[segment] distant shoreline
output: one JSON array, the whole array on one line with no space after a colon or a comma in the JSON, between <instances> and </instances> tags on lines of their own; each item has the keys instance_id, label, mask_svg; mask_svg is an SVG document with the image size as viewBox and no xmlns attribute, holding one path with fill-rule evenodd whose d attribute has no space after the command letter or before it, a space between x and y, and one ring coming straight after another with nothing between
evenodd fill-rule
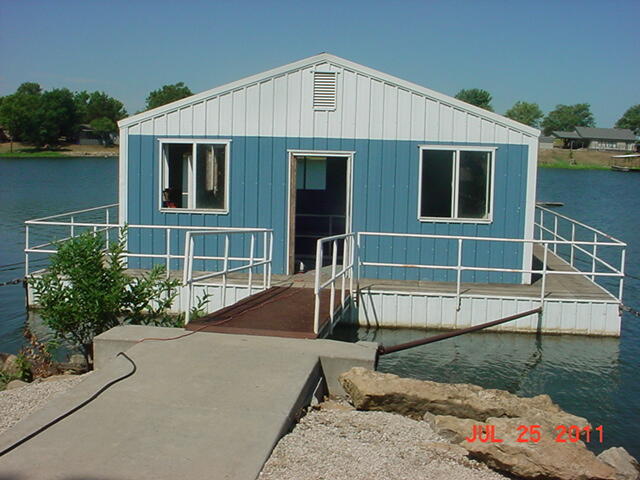
<instances>
[{"instance_id":1,"label":"distant shoreline","mask_svg":"<svg viewBox=\"0 0 640 480\"><path fill-rule=\"evenodd\" d=\"M66 144L54 149L38 149L31 146L18 143L13 143L13 152L9 142L0 143L0 158L54 158L77 157L117 157L119 154L119 146L113 146L107 147L100 145L84 145Z\"/></svg>"},{"instance_id":2,"label":"distant shoreline","mask_svg":"<svg viewBox=\"0 0 640 480\"><path fill-rule=\"evenodd\" d=\"M577 170L609 170L614 162L612 156L619 152L605 152L581 149L577 150L555 149L540 150L538 154L538 166L544 168L555 168ZM76 157L111 158L119 156L119 146L106 147L101 145L83 145L67 144L55 149L37 149L31 146L18 143L13 143L13 152L10 151L11 147L10 142L0 143L0 158L55 158ZM640 166L635 164L640 162L636 160L633 166Z\"/></svg>"}]
</instances>

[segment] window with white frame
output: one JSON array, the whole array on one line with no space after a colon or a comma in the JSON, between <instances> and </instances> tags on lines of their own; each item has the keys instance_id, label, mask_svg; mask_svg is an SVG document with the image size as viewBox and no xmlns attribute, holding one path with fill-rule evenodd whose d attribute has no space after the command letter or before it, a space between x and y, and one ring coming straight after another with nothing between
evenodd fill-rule
<instances>
[{"instance_id":1,"label":"window with white frame","mask_svg":"<svg viewBox=\"0 0 640 480\"><path fill-rule=\"evenodd\" d=\"M226 212L228 207L228 177L229 141L213 141L173 140L169 139L161 141L162 173L162 189L161 208L166 209L206 210L214 212Z\"/></svg>"},{"instance_id":2,"label":"window with white frame","mask_svg":"<svg viewBox=\"0 0 640 480\"><path fill-rule=\"evenodd\" d=\"M419 218L423 220L452 220L489 221L491 214L492 188L492 175L495 149L475 147L439 147L425 146L420 148Z\"/></svg>"}]
</instances>

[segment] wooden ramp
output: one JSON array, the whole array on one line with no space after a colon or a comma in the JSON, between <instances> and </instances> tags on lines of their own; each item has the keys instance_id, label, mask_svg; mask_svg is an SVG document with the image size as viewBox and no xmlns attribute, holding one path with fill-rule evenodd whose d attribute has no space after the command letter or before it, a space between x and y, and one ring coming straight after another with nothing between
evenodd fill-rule
<instances>
[{"instance_id":1,"label":"wooden ramp","mask_svg":"<svg viewBox=\"0 0 640 480\"><path fill-rule=\"evenodd\" d=\"M313 289L288 286L276 286L248 297L234 304L202 317L189 323L186 330L210 332L300 338L315 338L324 337L329 325L330 290L324 290L320 292L320 325L318 334L314 333L314 315L315 299ZM340 303L340 295L338 291L335 300L335 311L339 311Z\"/></svg>"}]
</instances>

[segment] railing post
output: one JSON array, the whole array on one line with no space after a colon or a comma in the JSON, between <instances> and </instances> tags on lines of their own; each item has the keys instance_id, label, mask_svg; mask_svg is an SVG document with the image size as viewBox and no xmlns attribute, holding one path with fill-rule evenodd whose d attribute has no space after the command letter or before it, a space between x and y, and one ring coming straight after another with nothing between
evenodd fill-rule
<instances>
[{"instance_id":1,"label":"railing post","mask_svg":"<svg viewBox=\"0 0 640 480\"><path fill-rule=\"evenodd\" d=\"M226 307L226 297L227 277L227 273L229 261L228 256L229 258L229 234L225 234L224 254L223 267L223 274L222 297L222 308Z\"/></svg>"},{"instance_id":2,"label":"railing post","mask_svg":"<svg viewBox=\"0 0 640 480\"><path fill-rule=\"evenodd\" d=\"M185 314L185 326L189 323L190 319L191 301L191 277L190 273L191 255L191 232L187 231L185 235L185 247L183 263L183 293L185 285L187 288L187 306Z\"/></svg>"},{"instance_id":3,"label":"railing post","mask_svg":"<svg viewBox=\"0 0 640 480\"><path fill-rule=\"evenodd\" d=\"M541 289L541 300L540 298L541 305L539 306L543 307L546 290L547 265L548 253L548 243L544 243L543 266L542 276Z\"/></svg>"},{"instance_id":4,"label":"railing post","mask_svg":"<svg viewBox=\"0 0 640 480\"><path fill-rule=\"evenodd\" d=\"M354 273L355 257L356 253L355 248L355 236L353 232L349 238L350 244L350 271L349 280L350 302L350 317L352 324L355 317L355 292L353 291L354 281Z\"/></svg>"},{"instance_id":5,"label":"railing post","mask_svg":"<svg viewBox=\"0 0 640 480\"><path fill-rule=\"evenodd\" d=\"M623 288L624 277L625 267L625 262L626 250L623 246L621 254L620 278L619 289L618 301L622 304Z\"/></svg>"},{"instance_id":6,"label":"railing post","mask_svg":"<svg viewBox=\"0 0 640 480\"><path fill-rule=\"evenodd\" d=\"M315 298L314 309L314 333L318 335L319 329L319 323L320 301L320 289L322 261L323 246L321 240L317 241L316 254L316 260L315 277L314 294Z\"/></svg>"},{"instance_id":7,"label":"railing post","mask_svg":"<svg viewBox=\"0 0 640 480\"><path fill-rule=\"evenodd\" d=\"M271 288L272 276L272 270L273 248L273 231L269 231L268 233L269 241L269 250L268 263L267 265L268 269L267 288Z\"/></svg>"},{"instance_id":8,"label":"railing post","mask_svg":"<svg viewBox=\"0 0 640 480\"><path fill-rule=\"evenodd\" d=\"M110 226L109 228L110 222L109 210L107 207L105 210L105 222L107 226L105 230L105 234L106 240L105 239L106 245L106 246L107 251L109 247L110 235Z\"/></svg>"},{"instance_id":9,"label":"railing post","mask_svg":"<svg viewBox=\"0 0 640 480\"><path fill-rule=\"evenodd\" d=\"M25 277L28 277L29 273L29 251L28 253L29 247L29 226L27 223L25 226Z\"/></svg>"},{"instance_id":10,"label":"railing post","mask_svg":"<svg viewBox=\"0 0 640 480\"><path fill-rule=\"evenodd\" d=\"M595 281L596 264L597 246L597 233L594 233L594 243L592 253L592 270L591 281Z\"/></svg>"},{"instance_id":11,"label":"railing post","mask_svg":"<svg viewBox=\"0 0 640 480\"><path fill-rule=\"evenodd\" d=\"M263 232L263 256L262 261L265 262L267 261L268 251L267 231ZM265 263L262 268L263 274L263 289L267 289L267 266Z\"/></svg>"},{"instance_id":12,"label":"railing post","mask_svg":"<svg viewBox=\"0 0 640 480\"><path fill-rule=\"evenodd\" d=\"M248 283L249 295L253 294L252 293L252 285L253 269L254 259L255 237L255 233L252 233L250 239L250 257L249 264Z\"/></svg>"},{"instance_id":13,"label":"railing post","mask_svg":"<svg viewBox=\"0 0 640 480\"><path fill-rule=\"evenodd\" d=\"M70 231L70 236L72 239L75 235L75 225L74 216L71 216Z\"/></svg>"},{"instance_id":14,"label":"railing post","mask_svg":"<svg viewBox=\"0 0 640 480\"><path fill-rule=\"evenodd\" d=\"M543 240L544 236L544 210L540 209L540 231L539 240Z\"/></svg>"},{"instance_id":15,"label":"railing post","mask_svg":"<svg viewBox=\"0 0 640 480\"><path fill-rule=\"evenodd\" d=\"M458 243L457 267L456 292L456 303L457 301L456 311L460 311L461 307L461 300L460 296L461 290L461 274L462 270L461 266L462 262L462 248L463 240L458 238L457 245Z\"/></svg>"},{"instance_id":16,"label":"railing post","mask_svg":"<svg viewBox=\"0 0 640 480\"><path fill-rule=\"evenodd\" d=\"M558 239L558 217L556 216L554 216L554 241L557 241ZM553 247L554 251L554 254L557 254L557 243L554 243Z\"/></svg>"},{"instance_id":17,"label":"railing post","mask_svg":"<svg viewBox=\"0 0 640 480\"><path fill-rule=\"evenodd\" d=\"M347 254L347 242L348 238L346 236L343 240L343 252L342 271L341 278L342 276L341 289L341 301L342 313L344 313L344 307L346 295L346 276L347 272L346 267L346 262L348 261Z\"/></svg>"},{"instance_id":18,"label":"railing post","mask_svg":"<svg viewBox=\"0 0 640 480\"><path fill-rule=\"evenodd\" d=\"M572 223L571 244L570 260L570 264L573 268L574 264L575 246L575 244L574 246L575 240L575 223Z\"/></svg>"},{"instance_id":19,"label":"railing post","mask_svg":"<svg viewBox=\"0 0 640 480\"><path fill-rule=\"evenodd\" d=\"M332 260L331 277L330 308L330 315L329 320L331 325L333 321L335 306L335 280L337 261L337 241L333 239L332 244Z\"/></svg>"},{"instance_id":20,"label":"railing post","mask_svg":"<svg viewBox=\"0 0 640 480\"><path fill-rule=\"evenodd\" d=\"M358 297L358 302L360 301L359 297L360 293L360 289L361 267L361 234L358 232L356 239L355 254L356 259L357 263L356 268L356 289Z\"/></svg>"},{"instance_id":21,"label":"railing post","mask_svg":"<svg viewBox=\"0 0 640 480\"><path fill-rule=\"evenodd\" d=\"M166 228L165 232L166 236L166 276L167 280L170 276L171 258L171 230L170 228Z\"/></svg>"}]
</instances>

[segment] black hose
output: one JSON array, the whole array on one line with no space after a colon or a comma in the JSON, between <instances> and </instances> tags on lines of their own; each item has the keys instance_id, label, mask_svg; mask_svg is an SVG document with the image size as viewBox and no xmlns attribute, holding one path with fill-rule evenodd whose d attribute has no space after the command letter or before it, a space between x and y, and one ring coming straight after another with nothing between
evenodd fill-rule
<instances>
[{"instance_id":1,"label":"black hose","mask_svg":"<svg viewBox=\"0 0 640 480\"><path fill-rule=\"evenodd\" d=\"M135 362L123 352L119 352L116 356L123 356L130 362L133 368L130 372L109 382L89 398L70 410L56 418L37 430L26 436L0 452L0 457L1 457L48 429L59 422L87 405L93 401L105 391L115 384L133 375L137 369Z\"/></svg>"}]
</instances>

